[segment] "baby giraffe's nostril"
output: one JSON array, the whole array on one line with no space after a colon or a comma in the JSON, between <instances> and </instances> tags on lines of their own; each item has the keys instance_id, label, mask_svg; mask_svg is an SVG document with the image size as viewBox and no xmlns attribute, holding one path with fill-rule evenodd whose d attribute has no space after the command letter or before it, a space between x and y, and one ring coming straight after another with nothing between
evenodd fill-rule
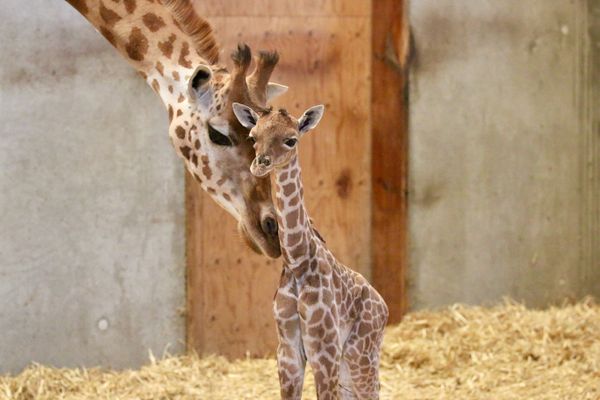
<instances>
[{"instance_id":1,"label":"baby giraffe's nostril","mask_svg":"<svg viewBox=\"0 0 600 400\"><path fill-rule=\"evenodd\" d=\"M260 155L258 160L259 162L259 164L261 164L266 167L270 166L271 162L269 157L264 155Z\"/></svg>"},{"instance_id":2,"label":"baby giraffe's nostril","mask_svg":"<svg viewBox=\"0 0 600 400\"><path fill-rule=\"evenodd\" d=\"M262 222L261 226L264 233L270 236L274 236L278 233L278 228L277 223L275 219L271 217L266 217Z\"/></svg>"}]
</instances>

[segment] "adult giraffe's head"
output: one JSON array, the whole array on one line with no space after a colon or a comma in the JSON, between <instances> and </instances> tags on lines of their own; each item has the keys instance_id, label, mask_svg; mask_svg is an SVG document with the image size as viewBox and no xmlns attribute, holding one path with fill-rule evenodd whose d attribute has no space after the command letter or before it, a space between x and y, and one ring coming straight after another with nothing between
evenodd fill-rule
<instances>
[{"instance_id":1,"label":"adult giraffe's head","mask_svg":"<svg viewBox=\"0 0 600 400\"><path fill-rule=\"evenodd\" d=\"M254 72L247 74L251 61L251 53L249 47L241 44L232 55L234 67L231 73L224 67L201 64L195 67L194 71L185 81L186 91L173 96L173 100L168 106L170 125L170 137L178 153L183 158L190 173L210 195L217 202L238 220L239 230L251 248L272 257L278 257L280 253L276 219L271 196L270 179L254 177L249 171L254 155L252 144L248 139L248 130L239 123L232 110L232 103L237 102L251 103L258 109L265 109L267 101L276 95L284 92L286 88L280 85L267 82L278 60L277 53L261 52L257 58Z\"/></svg>"},{"instance_id":2,"label":"adult giraffe's head","mask_svg":"<svg viewBox=\"0 0 600 400\"><path fill-rule=\"evenodd\" d=\"M232 111L232 102L248 104L258 110L265 108L268 100L286 91L287 87L267 82L278 60L277 53L260 53L253 74L247 74L251 61L250 48L241 45L232 56L234 66L231 71L218 63L219 50L209 24L197 14L190 0L67 0L135 67L160 97L168 111L170 138L179 156L183 158L188 170L213 199L237 219L240 232L252 249L272 257L279 257L280 251L269 179L255 177L248 171L254 155L251 143L247 140L248 130L240 125Z\"/></svg>"}]
</instances>

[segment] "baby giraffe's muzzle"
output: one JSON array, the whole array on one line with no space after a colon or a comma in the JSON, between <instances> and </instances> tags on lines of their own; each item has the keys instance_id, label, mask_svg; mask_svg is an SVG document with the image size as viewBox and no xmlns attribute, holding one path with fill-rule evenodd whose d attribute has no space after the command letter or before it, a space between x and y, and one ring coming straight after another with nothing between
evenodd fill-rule
<instances>
[{"instance_id":1,"label":"baby giraffe's muzzle","mask_svg":"<svg viewBox=\"0 0 600 400\"><path fill-rule=\"evenodd\" d=\"M268 174L272 165L272 161L270 157L266 155L262 154L256 157L253 161L250 169L252 174L258 177L262 177Z\"/></svg>"},{"instance_id":2,"label":"baby giraffe's muzzle","mask_svg":"<svg viewBox=\"0 0 600 400\"><path fill-rule=\"evenodd\" d=\"M257 163L261 166L265 167L269 167L271 164L271 160L269 156L262 154L257 157Z\"/></svg>"}]
</instances>

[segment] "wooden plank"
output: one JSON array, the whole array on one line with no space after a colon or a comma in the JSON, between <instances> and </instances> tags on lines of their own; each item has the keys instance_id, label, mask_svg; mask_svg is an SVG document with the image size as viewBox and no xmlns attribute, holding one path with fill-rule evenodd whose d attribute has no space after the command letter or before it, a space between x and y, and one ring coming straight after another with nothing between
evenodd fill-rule
<instances>
[{"instance_id":1,"label":"wooden plank","mask_svg":"<svg viewBox=\"0 0 600 400\"><path fill-rule=\"evenodd\" d=\"M364 17L370 15L371 11L371 1L365 0L279 0L275 1L269 0L230 0L226 1L218 0L195 0L194 4L199 13L207 18L212 22L214 17L286 17L290 16L299 17L331 16L335 17L354 16Z\"/></svg>"},{"instance_id":2,"label":"wooden plank","mask_svg":"<svg viewBox=\"0 0 600 400\"><path fill-rule=\"evenodd\" d=\"M408 263L407 244L408 221L407 214L408 117L406 97L407 81L406 67L409 50L409 27L407 19L407 0L378 0L372 2L372 72L371 101L373 126L372 147L372 179L373 201L372 207L373 253L372 276L374 285L386 300L390 310L390 323L398 323L407 309L407 301L405 277Z\"/></svg>"},{"instance_id":3,"label":"wooden plank","mask_svg":"<svg viewBox=\"0 0 600 400\"><path fill-rule=\"evenodd\" d=\"M370 272L371 250L371 212L370 65L370 18L330 17L308 19L301 17L225 17L210 19L225 48L232 49L237 42L243 40L255 48L272 48L280 50L281 60L273 79L288 85L292 89L277 102L297 116L309 106L320 103L326 104L327 110L319 128L304 139L300 149L307 203L317 227L340 260L368 276ZM189 258L188 326L190 346L202 354L217 353L232 357L273 353L276 348L276 339L272 313L272 300L281 270L281 262L252 254L236 236L235 221L202 193L196 190L190 194L188 206L190 231L188 236Z\"/></svg>"},{"instance_id":4,"label":"wooden plank","mask_svg":"<svg viewBox=\"0 0 600 400\"><path fill-rule=\"evenodd\" d=\"M196 350L201 351L204 340L203 318L204 316L204 300L202 295L198 292L202 287L204 281L202 276L203 270L202 265L204 221L203 222L202 205L204 200L203 191L186 170L185 173L185 196L186 218L186 318L186 345L188 350Z\"/></svg>"}]
</instances>

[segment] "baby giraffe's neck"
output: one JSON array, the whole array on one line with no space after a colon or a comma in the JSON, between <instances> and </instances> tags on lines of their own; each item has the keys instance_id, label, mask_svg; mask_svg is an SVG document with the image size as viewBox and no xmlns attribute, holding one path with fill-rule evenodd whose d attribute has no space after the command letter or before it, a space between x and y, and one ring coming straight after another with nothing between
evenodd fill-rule
<instances>
[{"instance_id":1,"label":"baby giraffe's neck","mask_svg":"<svg viewBox=\"0 0 600 400\"><path fill-rule=\"evenodd\" d=\"M292 160L286 165L280 168L275 168L276 198L276 206L279 229L279 239L282 253L285 263L292 269L300 265L309 258L311 243L314 245L315 238L310 225L309 218L304 203L302 182L301 179L301 171L298 159L298 155L294 154Z\"/></svg>"}]
</instances>

